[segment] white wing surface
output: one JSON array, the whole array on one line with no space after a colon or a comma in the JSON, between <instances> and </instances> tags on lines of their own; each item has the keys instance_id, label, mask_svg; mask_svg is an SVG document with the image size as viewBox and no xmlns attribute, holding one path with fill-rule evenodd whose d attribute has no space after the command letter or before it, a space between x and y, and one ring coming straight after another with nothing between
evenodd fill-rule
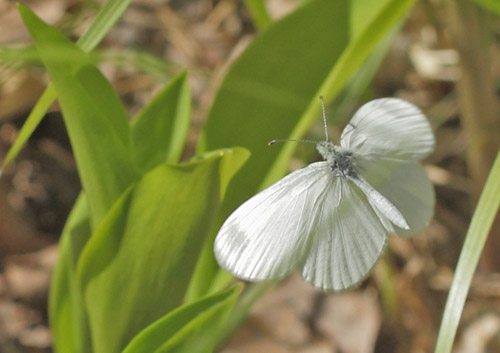
<instances>
[{"instance_id":1,"label":"white wing surface","mask_svg":"<svg viewBox=\"0 0 500 353\"><path fill-rule=\"evenodd\" d=\"M222 268L238 277L249 280L255 280L278 279L283 277L302 263L312 243L311 231L315 225L323 197L334 184L330 168L326 162L318 162L291 173L247 201L232 213L220 229L215 240L214 250L217 261ZM329 205L335 205L335 200L329 198Z\"/></svg>"},{"instance_id":2,"label":"white wing surface","mask_svg":"<svg viewBox=\"0 0 500 353\"><path fill-rule=\"evenodd\" d=\"M387 239L387 231L363 194L349 181L343 178L335 178L335 193L341 195L341 203L336 207L334 197L325 196L320 209L317 224L314 230L313 243L306 260L302 267L302 274L306 280L319 289L339 291L354 287L367 276L384 250Z\"/></svg>"},{"instance_id":3,"label":"white wing surface","mask_svg":"<svg viewBox=\"0 0 500 353\"><path fill-rule=\"evenodd\" d=\"M382 98L364 104L354 115L349 123L342 132L340 145L359 155L372 159L385 158L383 159L404 161L421 159L433 150L435 141L431 126L423 113L413 104L397 98Z\"/></svg>"},{"instance_id":4,"label":"white wing surface","mask_svg":"<svg viewBox=\"0 0 500 353\"><path fill-rule=\"evenodd\" d=\"M349 177L349 179L365 193L371 206L378 211L394 224L403 229L409 230L409 226L406 221L404 217L394 204L392 204L388 199L375 189L361 176L355 177Z\"/></svg>"},{"instance_id":5,"label":"white wing surface","mask_svg":"<svg viewBox=\"0 0 500 353\"><path fill-rule=\"evenodd\" d=\"M409 236L421 232L424 228L428 226L433 216L435 199L434 190L431 183L424 170L418 162L401 163L392 161L381 160L372 162L361 159L357 161L358 167L358 171L368 183L376 189L396 207L401 213L408 224L409 230L403 229L400 227L395 227L388 231L404 236Z\"/></svg>"}]
</instances>

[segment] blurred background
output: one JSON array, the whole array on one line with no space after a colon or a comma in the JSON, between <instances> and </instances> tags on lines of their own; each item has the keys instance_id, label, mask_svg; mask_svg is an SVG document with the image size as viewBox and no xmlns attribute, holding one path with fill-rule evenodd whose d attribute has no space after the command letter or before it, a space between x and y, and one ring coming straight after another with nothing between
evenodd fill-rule
<instances>
[{"instance_id":1,"label":"blurred background","mask_svg":"<svg viewBox=\"0 0 500 353\"><path fill-rule=\"evenodd\" d=\"M348 116L363 102L381 96L397 96L413 102L427 114L436 131L437 143L435 151L423 164L435 187L436 194L435 219L424 233L408 240L391 236L389 250L370 278L358 289L340 294L317 293L297 275L293 275L257 301L248 318L218 350L225 353L236 353L429 352L433 351L448 290L474 207L500 143L500 111L496 89L500 89L500 17L466 0L419 0L400 30L385 41L370 60L373 79L340 109L333 104L329 111ZM47 313L47 296L52 270L57 258L57 243L67 216L80 190L79 180L68 137L58 107L55 103L26 146L0 179L0 353L52 352ZM224 73L257 33L245 2L234 0L134 0L117 25L109 32L96 54L100 69L112 83L132 116L148 101L163 84L184 68L188 69L193 98L193 118L184 159L191 157L202 125ZM500 352L500 227L497 222L493 228L471 288L453 352ZM30 111L49 81L42 65L26 56L24 60L0 62L0 161L4 158ZM57 27L75 41L92 21L102 2L92 0L33 0L23 2L45 21ZM26 47L30 42L30 37L20 18L14 1L0 0L0 54L8 54L8 49ZM301 4L300 0L267 0L266 5L273 20L281 18ZM290 168L295 169L318 157L310 146L300 146ZM321 135L321 123L318 116L318 125L311 130L309 138ZM330 129L341 131L342 125Z\"/></svg>"}]
</instances>

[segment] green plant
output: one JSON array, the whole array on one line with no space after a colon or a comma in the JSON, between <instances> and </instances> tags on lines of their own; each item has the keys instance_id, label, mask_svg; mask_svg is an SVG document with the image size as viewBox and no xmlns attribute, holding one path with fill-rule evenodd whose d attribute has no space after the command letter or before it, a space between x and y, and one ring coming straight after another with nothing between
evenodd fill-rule
<instances>
[{"instance_id":1,"label":"green plant","mask_svg":"<svg viewBox=\"0 0 500 353\"><path fill-rule=\"evenodd\" d=\"M49 73L57 93L76 159L84 190L69 219L61 238L60 258L54 277L50 300L50 315L57 350L61 352L121 352L132 338L148 326L150 330L199 330L206 322L197 318L164 325L173 309L180 306L199 252L229 180L247 157L247 152L239 148L214 151L187 163L177 164L184 144L190 117L190 95L185 72L172 80L146 108L129 124L124 108L110 85L90 62L87 55L55 30L42 22L25 7L20 6L20 11L34 39L38 53ZM200 313L204 312L218 322L228 313L238 291L232 290L199 302ZM51 55L54 48L69 55L72 60ZM204 342L207 348L216 343L214 338ZM136 344L131 352L141 351L142 343ZM170 340L176 340L183 335L173 334ZM219 328L212 324L210 329L215 332ZM126 267L127 276L122 276Z\"/></svg>"},{"instance_id":2,"label":"green plant","mask_svg":"<svg viewBox=\"0 0 500 353\"><path fill-rule=\"evenodd\" d=\"M220 224L237 205L284 174L294 147L290 144L267 147L267 142L275 138L300 138L320 116L319 94L342 105L352 103L353 97L339 95L348 82L358 87L366 79L356 74L381 41L399 25L416 0L311 0L280 21L271 24L262 2L247 0L261 32L232 66L220 87L204 127L195 159L180 163L190 120L190 94L185 71L173 79L130 123L119 98L85 52L93 49L130 2L112 0L107 2L80 49L21 5L20 12L33 38L37 54L50 75L52 85L41 98L4 163L4 167L15 157L56 96L59 100L76 159L83 190L68 219L60 242L60 255L50 295L50 317L57 352L208 352L241 319L258 292L268 286L256 286L245 292L236 303L241 287L227 288L234 279L219 269L212 255L213 238ZM336 117L337 122L347 117ZM228 327L222 328L228 318Z\"/></svg>"}]
</instances>

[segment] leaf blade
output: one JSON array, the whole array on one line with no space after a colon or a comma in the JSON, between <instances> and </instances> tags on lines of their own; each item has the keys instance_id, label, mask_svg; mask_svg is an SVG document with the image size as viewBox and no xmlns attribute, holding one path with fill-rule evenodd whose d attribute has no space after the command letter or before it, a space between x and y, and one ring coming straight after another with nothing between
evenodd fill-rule
<instances>
[{"instance_id":1,"label":"leaf blade","mask_svg":"<svg viewBox=\"0 0 500 353\"><path fill-rule=\"evenodd\" d=\"M436 353L447 353L451 352L452 347L469 288L481 254L483 249L491 227L500 207L500 199L498 196L500 193L500 153L498 153L478 202L476 209L471 220L457 265L452 283L442 318L435 350Z\"/></svg>"},{"instance_id":2,"label":"leaf blade","mask_svg":"<svg viewBox=\"0 0 500 353\"><path fill-rule=\"evenodd\" d=\"M75 270L77 261L84 246L90 237L91 233L87 202L83 193L78 199L67 221L62 234L59 249L59 257L53 274L49 296L49 316L51 329L53 333L55 350L60 353L92 353L90 336L84 303L77 281Z\"/></svg>"},{"instance_id":3,"label":"leaf blade","mask_svg":"<svg viewBox=\"0 0 500 353\"><path fill-rule=\"evenodd\" d=\"M182 303L198 255L217 209L223 180L222 174L235 169L224 167L223 161L239 153L227 150L212 154L208 157L181 165L161 165L147 173L137 184L129 188L113 207L92 236L80 257L77 271L89 315L94 351L107 353L120 352L135 335L150 324Z\"/></svg>"},{"instance_id":4,"label":"leaf blade","mask_svg":"<svg viewBox=\"0 0 500 353\"><path fill-rule=\"evenodd\" d=\"M191 100L189 86L186 72L182 72L165 86L150 103L139 112L131 125L135 156L137 162L141 168L146 171L162 163L168 162L173 163L178 162L182 153L189 126L190 118L190 102Z\"/></svg>"},{"instance_id":5,"label":"leaf blade","mask_svg":"<svg viewBox=\"0 0 500 353\"><path fill-rule=\"evenodd\" d=\"M93 226L96 226L120 194L138 177L139 173L132 156L130 129L124 109L112 88L96 68L89 64L86 55L72 43L53 28L43 22L26 7L18 5L20 13L34 40L40 56L46 67L59 95L59 100L75 156L82 184L88 198L90 212ZM70 61L50 55L55 47L63 49L69 57L77 59Z\"/></svg>"},{"instance_id":6,"label":"leaf blade","mask_svg":"<svg viewBox=\"0 0 500 353\"><path fill-rule=\"evenodd\" d=\"M229 311L234 304L241 289L239 285L222 292L200 300L194 303L180 307L166 315L142 331L128 344L122 353L156 352L154 353L181 352L192 352L211 351L213 347L220 330L221 325L225 322Z\"/></svg>"},{"instance_id":7,"label":"leaf blade","mask_svg":"<svg viewBox=\"0 0 500 353\"><path fill-rule=\"evenodd\" d=\"M94 20L76 43L86 52L92 51L104 37L109 30L121 16L132 0L109 0L102 6ZM8 152L4 160L0 169L0 176L2 170L5 170L16 157L34 131L57 96L53 87L50 83L29 115L16 140Z\"/></svg>"}]
</instances>

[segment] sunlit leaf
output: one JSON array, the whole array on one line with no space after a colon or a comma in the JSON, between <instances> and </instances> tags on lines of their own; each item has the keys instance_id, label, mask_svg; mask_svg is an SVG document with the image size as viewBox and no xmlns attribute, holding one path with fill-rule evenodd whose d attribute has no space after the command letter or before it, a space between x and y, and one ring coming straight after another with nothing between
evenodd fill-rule
<instances>
[{"instance_id":1,"label":"sunlit leaf","mask_svg":"<svg viewBox=\"0 0 500 353\"><path fill-rule=\"evenodd\" d=\"M54 270L49 299L49 317L54 339L54 346L58 353L91 353L92 351L87 317L82 295L75 275L77 261L84 246L90 237L91 233L90 222L87 203L84 196L80 195L67 221L61 237L58 262Z\"/></svg>"},{"instance_id":2,"label":"sunlit leaf","mask_svg":"<svg viewBox=\"0 0 500 353\"><path fill-rule=\"evenodd\" d=\"M96 68L89 63L85 53L53 28L43 22L24 6L19 5L19 9L25 23L34 39L35 45L57 91L66 126L68 131L82 184L88 200L92 225L96 226L118 197L139 175L132 153L130 128L124 109L118 97L108 82ZM81 58L69 62L51 55L54 48L63 49L71 58Z\"/></svg>"},{"instance_id":3,"label":"sunlit leaf","mask_svg":"<svg viewBox=\"0 0 500 353\"><path fill-rule=\"evenodd\" d=\"M238 286L198 301L194 303L182 306L166 315L139 333L130 343L122 353L174 353L211 352L216 341L220 334L221 328L226 325L225 321L229 311L234 304L242 287Z\"/></svg>"},{"instance_id":4,"label":"sunlit leaf","mask_svg":"<svg viewBox=\"0 0 500 353\"><path fill-rule=\"evenodd\" d=\"M109 0L102 6L94 20L88 28L78 40L77 45L86 52L91 52L104 37L109 30L117 21L129 5L131 0ZM56 98L56 92L51 84L49 85L40 98L25 122L16 140L8 152L2 164L1 170L4 170L16 157L42 119L49 108Z\"/></svg>"},{"instance_id":5,"label":"sunlit leaf","mask_svg":"<svg viewBox=\"0 0 500 353\"><path fill-rule=\"evenodd\" d=\"M190 119L191 107L191 97L186 73L184 72L175 78L145 107L140 111L135 119L132 123L132 133L134 144L135 157L138 164L145 172L162 163L169 162L178 162L184 148L185 139L188 131Z\"/></svg>"},{"instance_id":6,"label":"sunlit leaf","mask_svg":"<svg viewBox=\"0 0 500 353\"><path fill-rule=\"evenodd\" d=\"M240 165L247 155L242 149L215 152L207 157L181 165L161 165L149 172L120 198L94 233L86 246L78 264L78 274L84 294L90 322L94 351L109 353L120 352L137 333L181 304L200 251L218 208L222 185L232 175L223 175L237 171L230 165Z\"/></svg>"}]
</instances>

